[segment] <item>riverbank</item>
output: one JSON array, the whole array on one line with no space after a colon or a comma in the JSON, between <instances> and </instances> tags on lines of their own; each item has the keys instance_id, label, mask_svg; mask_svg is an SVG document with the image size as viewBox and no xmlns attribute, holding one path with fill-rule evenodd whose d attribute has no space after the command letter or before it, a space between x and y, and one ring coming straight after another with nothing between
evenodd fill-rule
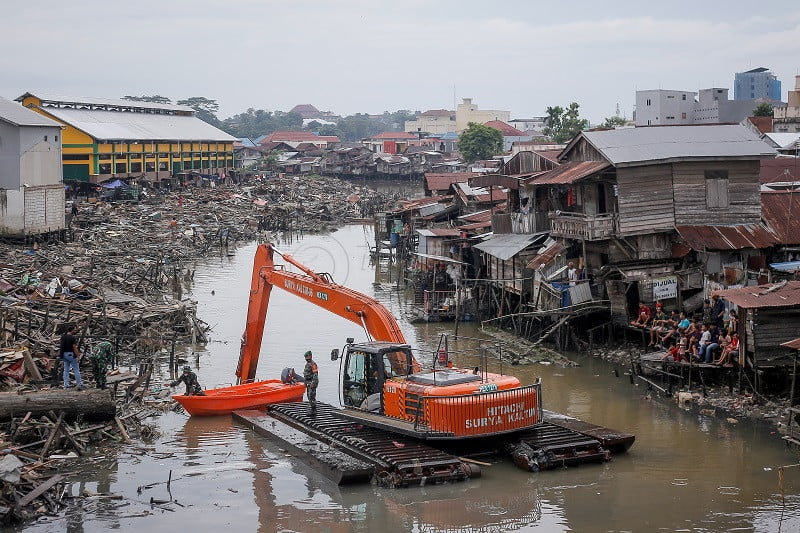
<instances>
[{"instance_id":1,"label":"riverbank","mask_svg":"<svg viewBox=\"0 0 800 533\"><path fill-rule=\"evenodd\" d=\"M765 422L770 430L781 431L785 428L789 413L790 402L789 398L779 398L762 395L756 396L751 392L737 393L737 385L731 393L728 384L719 382L701 383L697 379L691 390L675 390L669 397L678 408L696 411L702 415L720 418L731 424L736 424L741 418ZM623 373L631 375L641 353L641 347L626 342L593 349L586 352L587 356L603 360L613 364ZM641 381L633 384L647 389L647 384ZM648 395L659 394L658 390L649 390Z\"/></svg>"}]
</instances>

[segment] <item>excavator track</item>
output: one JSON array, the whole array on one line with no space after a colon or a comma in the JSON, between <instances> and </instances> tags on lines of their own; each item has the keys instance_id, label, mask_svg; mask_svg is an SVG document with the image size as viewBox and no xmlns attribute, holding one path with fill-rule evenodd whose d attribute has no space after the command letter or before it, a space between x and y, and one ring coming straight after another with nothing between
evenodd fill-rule
<instances>
[{"instance_id":1,"label":"excavator track","mask_svg":"<svg viewBox=\"0 0 800 533\"><path fill-rule=\"evenodd\" d=\"M531 471L545 470L592 462L603 462L611 459L611 453L603 447L601 442L597 439L567 428L549 422L545 422L540 425L516 435L514 441L507 445L506 450L511 456L516 465L523 469Z\"/></svg>"},{"instance_id":2,"label":"excavator track","mask_svg":"<svg viewBox=\"0 0 800 533\"><path fill-rule=\"evenodd\" d=\"M476 466L415 439L362 424L338 415L339 410L327 404L317 403L316 413L312 411L308 403L284 403L271 405L268 412L272 417L352 456L376 466L377 483L383 486L401 487L459 481L480 476L480 470Z\"/></svg>"}]
</instances>

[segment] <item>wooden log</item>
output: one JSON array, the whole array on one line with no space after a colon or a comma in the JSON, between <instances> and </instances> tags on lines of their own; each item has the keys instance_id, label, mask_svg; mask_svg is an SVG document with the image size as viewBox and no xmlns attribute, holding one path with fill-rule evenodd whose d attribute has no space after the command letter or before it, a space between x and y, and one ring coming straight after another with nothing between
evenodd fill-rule
<instances>
[{"instance_id":1,"label":"wooden log","mask_svg":"<svg viewBox=\"0 0 800 533\"><path fill-rule=\"evenodd\" d=\"M72 420L81 414L87 421L101 421L113 419L116 413L116 405L107 391L96 389L82 391L58 389L51 389L19 394L14 392L0 393L0 420L9 420L14 417L21 417L30 411L34 417L45 415L51 410L58 412L63 409L66 419Z\"/></svg>"}]
</instances>

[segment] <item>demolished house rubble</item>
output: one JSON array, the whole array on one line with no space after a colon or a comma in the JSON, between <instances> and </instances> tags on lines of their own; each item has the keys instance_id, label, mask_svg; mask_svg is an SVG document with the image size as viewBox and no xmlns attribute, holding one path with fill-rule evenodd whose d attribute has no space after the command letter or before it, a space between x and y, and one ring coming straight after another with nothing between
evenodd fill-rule
<instances>
[{"instance_id":1,"label":"demolished house rubble","mask_svg":"<svg viewBox=\"0 0 800 533\"><path fill-rule=\"evenodd\" d=\"M395 201L387 195L334 178L288 176L257 181L233 188L187 188L165 194L148 194L142 202L110 204L91 200L79 203L65 242L0 243L0 393L10 399L0 411L0 525L59 513L67 504L67 475L58 471L71 458L93 454L88 447L131 441L132 435L145 439L154 431L144 420L172 406L169 389L149 385L158 362L170 354L170 372L177 368L176 345L205 343L210 326L196 316L196 303L182 295L192 284L195 260L214 253L231 254L235 243L260 238L273 239L281 236L264 232L315 232L330 229L349 221L370 217ZM57 363L59 339L71 324L78 326L79 345L85 355L97 341L107 339L116 347L107 380L110 390L64 391ZM93 380L88 364L82 373L87 384ZM121 371L120 362L137 371Z\"/></svg>"}]
</instances>

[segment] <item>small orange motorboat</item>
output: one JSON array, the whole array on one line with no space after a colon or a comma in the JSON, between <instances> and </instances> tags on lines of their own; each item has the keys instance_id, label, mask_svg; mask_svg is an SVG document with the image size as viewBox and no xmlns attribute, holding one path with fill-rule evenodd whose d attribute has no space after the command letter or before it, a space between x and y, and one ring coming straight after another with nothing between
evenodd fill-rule
<instances>
[{"instance_id":1,"label":"small orange motorboat","mask_svg":"<svg viewBox=\"0 0 800 533\"><path fill-rule=\"evenodd\" d=\"M305 385L301 383L284 383L280 380L264 380L221 388L204 390L205 395L173 395L172 398L182 405L189 414L195 416L208 416L230 414L233 410L262 408L275 403L296 402L301 401L305 390Z\"/></svg>"}]
</instances>

